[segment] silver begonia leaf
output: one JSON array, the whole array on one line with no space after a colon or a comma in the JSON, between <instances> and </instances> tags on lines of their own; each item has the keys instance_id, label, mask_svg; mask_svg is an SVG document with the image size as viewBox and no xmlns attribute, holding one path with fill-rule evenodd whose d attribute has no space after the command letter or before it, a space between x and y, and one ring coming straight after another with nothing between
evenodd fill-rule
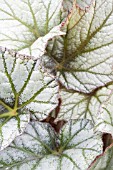
<instances>
[{"instance_id":1,"label":"silver begonia leaf","mask_svg":"<svg viewBox=\"0 0 113 170\"><path fill-rule=\"evenodd\" d=\"M108 148L107 148L105 152L103 152L105 153L101 155L103 156L101 156L97 159L95 161L92 165L88 170L112 170L113 168L113 146L112 145Z\"/></svg>"},{"instance_id":2,"label":"silver begonia leaf","mask_svg":"<svg viewBox=\"0 0 113 170\"><path fill-rule=\"evenodd\" d=\"M93 131L91 122L87 120L81 120L75 121L75 120L67 123L61 130L59 135L55 133L49 124L45 123L33 122L28 125L26 130L25 133L15 139L13 143L2 151L0 153L0 168L2 169L17 170L33 170L31 169L38 170L65 170L63 169L67 168L70 170L86 170L95 158L96 156L101 154L102 152L102 147L101 134L94 134Z\"/></svg>"},{"instance_id":3,"label":"silver begonia leaf","mask_svg":"<svg viewBox=\"0 0 113 170\"><path fill-rule=\"evenodd\" d=\"M67 30L65 36L61 37L57 37L54 42L53 46L48 47L47 55L51 57L55 63L55 67L57 70L60 82L67 88L70 89L85 93L90 93L95 89L104 85L112 81L113 77L113 21L113 0L107 0L109 1L101 0L98 1L94 0L88 10L86 11L76 7L76 5L74 6L72 11L68 19L67 24L63 26Z\"/></svg>"},{"instance_id":4,"label":"silver begonia leaf","mask_svg":"<svg viewBox=\"0 0 113 170\"><path fill-rule=\"evenodd\" d=\"M45 119L48 115L58 104L58 90L59 88L56 80L55 77L54 77L50 75L41 68L39 60L35 61L33 57L25 56L19 54L14 52L15 51L8 50L4 48L1 48L0 51L0 145L1 149L2 149L11 143L14 138L23 132L24 129L29 121L30 115L31 114L29 113L36 114L38 119L41 120Z\"/></svg>"},{"instance_id":5,"label":"silver begonia leaf","mask_svg":"<svg viewBox=\"0 0 113 170\"><path fill-rule=\"evenodd\" d=\"M32 46L38 38L45 35L54 27L60 24L60 16L62 4L63 0L55 0L57 1L51 0L45 0L47 1L41 0L24 0L22 1L18 0L12 1L14 0L1 0L0 3L0 46L6 47L10 49L13 49L19 51L23 51L24 48L28 52L23 54L31 55L32 53Z\"/></svg>"},{"instance_id":6,"label":"silver begonia leaf","mask_svg":"<svg viewBox=\"0 0 113 170\"><path fill-rule=\"evenodd\" d=\"M100 131L104 133L110 133L112 136L113 138L113 86L111 92L109 95L106 100L102 103L100 107L98 116L97 117L95 128L96 131Z\"/></svg>"},{"instance_id":7,"label":"silver begonia leaf","mask_svg":"<svg viewBox=\"0 0 113 170\"><path fill-rule=\"evenodd\" d=\"M63 119L69 121L67 120L74 119L87 119L91 120L95 125L96 122L96 125L98 120L100 120L96 117L101 117L102 115L100 112L101 105L108 100L112 90L113 90L113 85L109 85L108 83L108 85L96 89L93 92L89 93L83 93L77 92L70 90L66 90L64 89L60 91L61 104L59 113L58 114L56 121L58 120L62 120ZM111 107L107 105L108 106L104 108L108 108L109 112L109 116L113 117L112 116L113 111L112 106L113 102L112 101ZM105 121L107 117L107 116L105 112L103 112L103 116L105 116ZM105 129L104 127L103 129ZM54 117L54 114L53 115Z\"/></svg>"},{"instance_id":8,"label":"silver begonia leaf","mask_svg":"<svg viewBox=\"0 0 113 170\"><path fill-rule=\"evenodd\" d=\"M94 0L76 0L78 8L79 6L81 10L82 8L84 10L90 7L93 1Z\"/></svg>"}]
</instances>

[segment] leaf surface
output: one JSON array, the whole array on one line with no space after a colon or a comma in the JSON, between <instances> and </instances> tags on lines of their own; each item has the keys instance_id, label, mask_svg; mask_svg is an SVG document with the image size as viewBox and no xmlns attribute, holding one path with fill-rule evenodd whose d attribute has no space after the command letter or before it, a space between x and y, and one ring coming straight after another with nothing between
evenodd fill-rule
<instances>
[{"instance_id":1,"label":"leaf surface","mask_svg":"<svg viewBox=\"0 0 113 170\"><path fill-rule=\"evenodd\" d=\"M88 170L112 170L113 168L113 146L109 146L111 147L107 148L103 155L101 156L97 159L96 160Z\"/></svg>"},{"instance_id":2,"label":"leaf surface","mask_svg":"<svg viewBox=\"0 0 113 170\"><path fill-rule=\"evenodd\" d=\"M82 8L84 10L90 7L93 1L94 0L76 0L78 8L79 6L81 10Z\"/></svg>"},{"instance_id":3,"label":"leaf surface","mask_svg":"<svg viewBox=\"0 0 113 170\"><path fill-rule=\"evenodd\" d=\"M56 170L60 169L62 170L66 167L70 170L86 170L91 163L95 158L97 155L101 154L102 150L102 146L101 135L99 134L94 134L93 131L91 122L86 120L79 120L77 121L71 121L67 124L64 126L59 135L54 133L53 129L51 128L49 124L36 122L33 122L28 125L26 130L25 133L15 139L13 143L3 151L0 152L0 168L6 168L10 170L21 170L26 168L28 170L34 169L35 170L41 170L41 169L45 170L47 169L52 170ZM84 136L85 133L85 138Z\"/></svg>"},{"instance_id":4,"label":"leaf surface","mask_svg":"<svg viewBox=\"0 0 113 170\"><path fill-rule=\"evenodd\" d=\"M37 119L41 120L47 117L50 112L58 105L58 85L56 79L43 70L39 64L39 61L36 62L32 57L20 55L16 53L13 51L2 48L0 50L0 61L1 65L0 70L0 136L0 141L1 149L2 149L8 145L18 134L22 134L18 132L23 130L26 126L29 120L30 114L30 113L35 114L37 114Z\"/></svg>"},{"instance_id":5,"label":"leaf surface","mask_svg":"<svg viewBox=\"0 0 113 170\"><path fill-rule=\"evenodd\" d=\"M0 26L1 24L0 31L0 46L2 46L19 51L20 51L26 48L27 49L27 53L23 53L26 54L30 55L32 54L32 50L31 48L34 42L40 37L45 35L54 27L60 24L61 23L60 18L61 9L62 5L62 0L55 0L57 1L51 0L45 0L47 1L39 0L24 0L20 2L19 0L14 0L16 1L10 0L11 1L5 0L1 0L0 3Z\"/></svg>"},{"instance_id":6,"label":"leaf surface","mask_svg":"<svg viewBox=\"0 0 113 170\"><path fill-rule=\"evenodd\" d=\"M109 99L113 88L113 85L109 85L108 83L108 85L95 89L93 92L89 93L81 93L76 91L61 89L63 90L60 90L61 103L60 110L59 112L56 120L61 120L63 119L69 121L67 120L74 119L88 119L92 121L92 123L97 124L98 120L97 117L101 117L102 114L103 114L104 117L105 115L105 121L108 116L107 117L107 113L104 112L101 114L100 111L101 105ZM110 108L108 105L107 107L109 111L109 118L112 117L112 103ZM106 109L106 106L105 107ZM109 120L108 121L109 123Z\"/></svg>"},{"instance_id":7,"label":"leaf surface","mask_svg":"<svg viewBox=\"0 0 113 170\"><path fill-rule=\"evenodd\" d=\"M113 89L112 87L111 92L106 100L102 103L100 107L98 116L96 122L95 130L98 131L100 131L104 133L110 133L112 136L113 138Z\"/></svg>"},{"instance_id":8,"label":"leaf surface","mask_svg":"<svg viewBox=\"0 0 113 170\"><path fill-rule=\"evenodd\" d=\"M86 93L90 93L91 92L98 87L103 86L109 82L111 82L113 78L113 56L112 58L113 50L113 21L112 23L113 17L113 0L107 0L109 1L102 0L98 1L94 0L88 11L81 10L75 6L73 7L73 11L68 19L68 23L66 29L66 35L63 37L57 37L55 41L54 40L54 44L50 49L48 46L48 55L52 58L55 63L55 68L57 69L59 78L61 82L66 88L75 90Z\"/></svg>"}]
</instances>

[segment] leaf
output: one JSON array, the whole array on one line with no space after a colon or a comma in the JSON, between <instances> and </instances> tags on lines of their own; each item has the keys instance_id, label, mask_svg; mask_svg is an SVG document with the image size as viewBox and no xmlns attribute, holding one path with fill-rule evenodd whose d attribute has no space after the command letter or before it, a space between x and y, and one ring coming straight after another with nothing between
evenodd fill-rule
<instances>
[{"instance_id":1,"label":"leaf","mask_svg":"<svg viewBox=\"0 0 113 170\"><path fill-rule=\"evenodd\" d=\"M106 99L107 100L103 102L99 110L99 113L96 121L95 130L98 131L104 132L106 133L110 133L112 136L113 138L113 88L112 86L111 94L108 95L110 96Z\"/></svg>"},{"instance_id":2,"label":"leaf","mask_svg":"<svg viewBox=\"0 0 113 170\"><path fill-rule=\"evenodd\" d=\"M113 148L112 144L109 148L108 147L102 156L101 156L97 159L95 161L92 165L88 170L112 170L113 168Z\"/></svg>"},{"instance_id":3,"label":"leaf","mask_svg":"<svg viewBox=\"0 0 113 170\"><path fill-rule=\"evenodd\" d=\"M22 134L18 132L23 130L26 126L29 120L30 114L30 113L35 114L36 114L38 119L42 120L47 117L50 112L58 105L58 86L57 82L54 77L45 72L44 71L38 63L39 63L39 61L35 62L32 57L19 55L13 51L1 48L0 51L0 65L1 63L0 72L0 126L0 146L2 150L5 147L10 144L15 137L16 136L20 134Z\"/></svg>"},{"instance_id":4,"label":"leaf","mask_svg":"<svg viewBox=\"0 0 113 170\"><path fill-rule=\"evenodd\" d=\"M71 12L73 5L74 0L63 0L62 4L61 13L62 14L61 17L61 22L63 19L64 23L68 18L68 17Z\"/></svg>"},{"instance_id":5,"label":"leaf","mask_svg":"<svg viewBox=\"0 0 113 170\"><path fill-rule=\"evenodd\" d=\"M73 3L75 1L71 0L69 1L67 0L63 0L63 6L66 11L70 10L69 11L72 9Z\"/></svg>"},{"instance_id":6,"label":"leaf","mask_svg":"<svg viewBox=\"0 0 113 170\"><path fill-rule=\"evenodd\" d=\"M11 118L4 119L0 119L0 150L2 150L8 146L14 139L17 136L21 135L24 131L30 119L30 114L27 114L25 111L22 113L23 114L15 118L9 119Z\"/></svg>"},{"instance_id":7,"label":"leaf","mask_svg":"<svg viewBox=\"0 0 113 170\"><path fill-rule=\"evenodd\" d=\"M66 35L63 37L57 37L52 48L48 47L47 55L54 59L53 60L55 64L55 68L57 69L59 78L62 84L67 88L86 93L90 93L95 89L101 86L103 86L107 83L112 81L113 77L113 56L112 58L113 50L113 21L112 23L113 17L113 0L107 0L109 1L102 0L98 1L94 0L93 4L92 4L87 12L78 8L74 6L71 14L68 20ZM65 24L64 28L67 26Z\"/></svg>"},{"instance_id":8,"label":"leaf","mask_svg":"<svg viewBox=\"0 0 113 170\"><path fill-rule=\"evenodd\" d=\"M82 9L85 10L85 9L90 7L93 1L94 0L76 0L78 8L79 6L81 10Z\"/></svg>"},{"instance_id":9,"label":"leaf","mask_svg":"<svg viewBox=\"0 0 113 170\"><path fill-rule=\"evenodd\" d=\"M60 31L60 30L62 26L62 24L59 25L54 27L49 33L44 36L39 38L31 45L30 50L30 55L32 55L34 60L41 59L42 55L46 54L45 53L45 50L49 40L50 40L56 36L63 35L65 35L65 32ZM28 48L25 48L19 52L22 54L29 54L29 50Z\"/></svg>"},{"instance_id":10,"label":"leaf","mask_svg":"<svg viewBox=\"0 0 113 170\"><path fill-rule=\"evenodd\" d=\"M57 117L56 121L61 120L63 119L69 121L67 120L74 119L87 119L91 120L93 124L97 123L97 118L100 114L99 110L100 110L101 105L108 99L113 88L113 85L109 85L109 84L105 86L107 87L101 87L96 89L90 93L81 93L71 90L66 90L64 89L60 90L61 103L60 110ZM109 111L112 116L112 110L113 109L109 108ZM103 114L104 116L104 113ZM54 114L53 115L54 117Z\"/></svg>"},{"instance_id":11,"label":"leaf","mask_svg":"<svg viewBox=\"0 0 113 170\"><path fill-rule=\"evenodd\" d=\"M5 0L1 0L0 3L0 46L2 46L19 51L24 50L22 49L27 48L27 55L32 54L31 46L38 38L45 35L54 27L60 24L60 16L62 4L62 0L55 0L57 1L51 0L45 0L47 1L39 0L24 0L20 2L19 0L14 0L16 1L10 0L11 1Z\"/></svg>"},{"instance_id":12,"label":"leaf","mask_svg":"<svg viewBox=\"0 0 113 170\"><path fill-rule=\"evenodd\" d=\"M3 169L7 168L8 169L22 170L23 169L31 170L32 169L39 170L43 169L44 170L48 169L51 170L64 170L66 166L69 170L86 170L91 163L95 158L98 155L102 153L102 146L101 135L99 134L94 134L93 131L92 126L90 121L84 120L79 120L77 121L71 121L67 124L64 126L59 135L54 133L53 129L51 128L49 124L45 123L37 122L33 122L28 125L26 130L25 133L15 139L13 143L2 151L0 153L0 168Z\"/></svg>"}]
</instances>

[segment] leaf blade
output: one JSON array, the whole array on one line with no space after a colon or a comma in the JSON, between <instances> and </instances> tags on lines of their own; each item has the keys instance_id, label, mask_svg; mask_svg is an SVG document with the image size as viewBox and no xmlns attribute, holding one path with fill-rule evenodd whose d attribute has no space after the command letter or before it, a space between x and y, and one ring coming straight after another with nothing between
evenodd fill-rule
<instances>
[{"instance_id":1,"label":"leaf blade","mask_svg":"<svg viewBox=\"0 0 113 170\"><path fill-rule=\"evenodd\" d=\"M113 54L112 48L113 44L112 39L112 30L111 32L113 26L112 21L113 13L113 9L112 5L113 1L111 0L107 3L103 0L98 2L94 1L90 7L87 12L79 9L74 6L71 14L68 20L67 28L63 28L67 30L66 36L57 38L52 49L48 48L48 52L51 57L55 60L55 66L58 72L58 76L61 83L67 88L86 93L89 93L98 87L103 86L111 81L112 81L113 73L112 65L113 63L112 52ZM102 14L100 17L100 13Z\"/></svg>"},{"instance_id":2,"label":"leaf blade","mask_svg":"<svg viewBox=\"0 0 113 170\"><path fill-rule=\"evenodd\" d=\"M5 148L7 146L13 141L15 137L21 134L24 130L29 121L30 117L30 114L36 114L38 120L42 120L47 117L52 110L58 105L58 90L59 88L55 77L50 75L42 69L40 65L38 65L38 60L37 62L31 57L20 55L16 53L13 51L5 49L2 48L0 52L1 67L0 72L1 77L0 82L0 130L1 128L0 145L1 149ZM22 132L19 131L21 130ZM6 131L7 133L4 132Z\"/></svg>"},{"instance_id":3,"label":"leaf blade","mask_svg":"<svg viewBox=\"0 0 113 170\"><path fill-rule=\"evenodd\" d=\"M101 135L99 134L94 134L93 131L91 122L87 120L80 120L76 121L71 121L67 124L64 126L59 135L56 136L56 135L51 127L47 123L33 122L29 124L24 134L15 139L14 144L13 144L4 150L4 153L0 151L0 167L11 167L16 169L18 168L18 155L16 158L14 155L15 151L16 152L20 153L20 149L24 151L20 157L20 163L19 170L26 166L26 164L23 160L27 161L28 160L29 160L29 164L27 164L27 166L28 170L30 170L35 166L36 170L44 169L44 170L48 168L51 170L55 170L59 169L64 170L65 166L69 168L69 170L81 170L79 169L85 170L95 158L98 155L102 152L102 146ZM56 148L56 144L60 144L58 149L61 149L65 144L65 147L63 151L59 150L59 155L57 151L58 148ZM86 140L83 140L83 133L88 134L85 136ZM16 145L13 147L14 151L13 153L10 148L11 147L15 144ZM83 166L80 162L80 158L81 158L83 162ZM36 159L38 159L38 155L43 156L38 160ZM15 159L17 162L13 165L11 164L13 163ZM36 155L36 157L32 157L32 153ZM24 153L27 148L29 152ZM50 152L48 151L48 147L50 148ZM12 157L13 161L9 158ZM62 143L58 143L61 141L62 140ZM32 127L34 127L33 130L32 129L31 131ZM63 138L62 139L62 134L63 134ZM26 140L28 141L30 142L26 142ZM32 144L31 146L31 142L32 140ZM85 158L84 160L84 156L85 154ZM34 163L30 162L33 161ZM47 147L44 146L47 145ZM15 150L18 149L18 151Z\"/></svg>"}]
</instances>

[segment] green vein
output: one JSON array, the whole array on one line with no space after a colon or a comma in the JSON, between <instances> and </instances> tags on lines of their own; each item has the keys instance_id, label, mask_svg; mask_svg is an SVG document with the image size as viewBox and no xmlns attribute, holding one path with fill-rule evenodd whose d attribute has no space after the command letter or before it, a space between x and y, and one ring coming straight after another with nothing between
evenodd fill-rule
<instances>
[{"instance_id":1,"label":"green vein","mask_svg":"<svg viewBox=\"0 0 113 170\"><path fill-rule=\"evenodd\" d=\"M16 98L16 95L17 93L15 87L12 80L11 76L8 74L7 67L4 56L4 54L2 54L3 62L5 70L5 72L10 84L13 92Z\"/></svg>"},{"instance_id":2,"label":"green vein","mask_svg":"<svg viewBox=\"0 0 113 170\"><path fill-rule=\"evenodd\" d=\"M18 108L19 109L23 107L24 107L32 102L36 97L38 95L50 84L53 80L52 80L48 83L38 91L27 101L21 104Z\"/></svg>"},{"instance_id":3,"label":"green vein","mask_svg":"<svg viewBox=\"0 0 113 170\"><path fill-rule=\"evenodd\" d=\"M39 31L37 30L39 30L38 27L36 18L31 5L29 0L28 0L28 4L30 11L31 12L34 23L34 30L35 36L36 38L40 37Z\"/></svg>"},{"instance_id":4,"label":"green vein","mask_svg":"<svg viewBox=\"0 0 113 170\"><path fill-rule=\"evenodd\" d=\"M5 107L8 111L12 111L12 108L7 105L1 100L0 99L0 104Z\"/></svg>"},{"instance_id":5,"label":"green vein","mask_svg":"<svg viewBox=\"0 0 113 170\"><path fill-rule=\"evenodd\" d=\"M62 156L70 160L76 168L80 170L80 166L79 168L78 165L74 162L76 161L72 161L74 160L66 154L62 154Z\"/></svg>"},{"instance_id":6,"label":"green vein","mask_svg":"<svg viewBox=\"0 0 113 170\"><path fill-rule=\"evenodd\" d=\"M13 15L6 11L1 8L0 7L0 11L4 12L6 14L16 20L23 25L28 28L29 31L34 34L34 37L36 35L36 31L34 30L33 26L29 25L25 22L23 21L14 14Z\"/></svg>"},{"instance_id":7,"label":"green vein","mask_svg":"<svg viewBox=\"0 0 113 170\"><path fill-rule=\"evenodd\" d=\"M35 64L32 66L32 68L28 76L28 77L20 91L19 90L18 96L20 96L28 84L28 82L29 82L31 77L34 70Z\"/></svg>"},{"instance_id":8,"label":"green vein","mask_svg":"<svg viewBox=\"0 0 113 170\"><path fill-rule=\"evenodd\" d=\"M63 150L67 147L71 140L73 140L74 137L84 129L87 125L87 123L73 135L68 139L62 147Z\"/></svg>"}]
</instances>

